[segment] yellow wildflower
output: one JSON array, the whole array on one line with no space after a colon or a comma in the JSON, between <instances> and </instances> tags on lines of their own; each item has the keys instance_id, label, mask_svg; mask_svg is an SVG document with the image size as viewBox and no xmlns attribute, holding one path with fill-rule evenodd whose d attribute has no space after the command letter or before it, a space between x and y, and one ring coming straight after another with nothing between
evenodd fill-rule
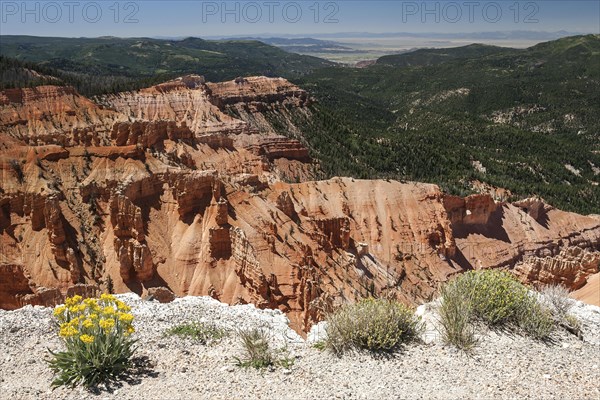
<instances>
[{"instance_id":1,"label":"yellow wildflower","mask_svg":"<svg viewBox=\"0 0 600 400\"><path fill-rule=\"evenodd\" d=\"M94 325L93 321L89 318L88 318L84 320L82 324L83 327L88 329L93 327Z\"/></svg>"},{"instance_id":2,"label":"yellow wildflower","mask_svg":"<svg viewBox=\"0 0 600 400\"><path fill-rule=\"evenodd\" d=\"M68 308L69 312L73 314L77 314L79 311L79 306L75 305L73 305Z\"/></svg>"},{"instance_id":3,"label":"yellow wildflower","mask_svg":"<svg viewBox=\"0 0 600 400\"><path fill-rule=\"evenodd\" d=\"M114 302L116 299L113 295L104 293L104 294L101 295L100 299L106 301Z\"/></svg>"},{"instance_id":4,"label":"yellow wildflower","mask_svg":"<svg viewBox=\"0 0 600 400\"><path fill-rule=\"evenodd\" d=\"M92 298L88 298L83 301L87 306L92 307L95 305L97 305L97 299Z\"/></svg>"},{"instance_id":5,"label":"yellow wildflower","mask_svg":"<svg viewBox=\"0 0 600 400\"><path fill-rule=\"evenodd\" d=\"M106 315L111 315L115 314L115 309L111 306L105 306L102 312Z\"/></svg>"},{"instance_id":6,"label":"yellow wildflower","mask_svg":"<svg viewBox=\"0 0 600 400\"><path fill-rule=\"evenodd\" d=\"M93 320L99 319L98 318L98 314L94 313L93 313L89 315L89 318Z\"/></svg>"},{"instance_id":7,"label":"yellow wildflower","mask_svg":"<svg viewBox=\"0 0 600 400\"><path fill-rule=\"evenodd\" d=\"M127 312L131 310L131 307L130 307L123 302L119 300L117 300L116 303L118 310L122 311Z\"/></svg>"},{"instance_id":8,"label":"yellow wildflower","mask_svg":"<svg viewBox=\"0 0 600 400\"><path fill-rule=\"evenodd\" d=\"M115 324L115 323L114 319L101 319L99 322L99 326L105 330L107 331L113 328Z\"/></svg>"},{"instance_id":9,"label":"yellow wildflower","mask_svg":"<svg viewBox=\"0 0 600 400\"><path fill-rule=\"evenodd\" d=\"M122 312L118 314L119 318L119 320L125 323L130 323L133 321L134 317L132 314L124 313Z\"/></svg>"},{"instance_id":10,"label":"yellow wildflower","mask_svg":"<svg viewBox=\"0 0 600 400\"><path fill-rule=\"evenodd\" d=\"M66 323L64 327L63 325L60 330L59 335L62 337L71 337L76 335L79 333L77 329L71 325Z\"/></svg>"},{"instance_id":11,"label":"yellow wildflower","mask_svg":"<svg viewBox=\"0 0 600 400\"><path fill-rule=\"evenodd\" d=\"M63 304L63 306L56 307L53 313L54 316L59 317L57 316L62 316L66 310L66 308Z\"/></svg>"},{"instance_id":12,"label":"yellow wildflower","mask_svg":"<svg viewBox=\"0 0 600 400\"><path fill-rule=\"evenodd\" d=\"M85 343L93 343L94 341L94 336L90 335L87 335L85 334L80 336L80 340Z\"/></svg>"},{"instance_id":13,"label":"yellow wildflower","mask_svg":"<svg viewBox=\"0 0 600 400\"><path fill-rule=\"evenodd\" d=\"M129 326L125 332L126 335L129 335L135 332L135 330L133 326Z\"/></svg>"},{"instance_id":14,"label":"yellow wildflower","mask_svg":"<svg viewBox=\"0 0 600 400\"><path fill-rule=\"evenodd\" d=\"M69 308L69 306L73 306L78 304L82 301L82 297L80 295L76 295L70 298L67 298L65 303Z\"/></svg>"}]
</instances>

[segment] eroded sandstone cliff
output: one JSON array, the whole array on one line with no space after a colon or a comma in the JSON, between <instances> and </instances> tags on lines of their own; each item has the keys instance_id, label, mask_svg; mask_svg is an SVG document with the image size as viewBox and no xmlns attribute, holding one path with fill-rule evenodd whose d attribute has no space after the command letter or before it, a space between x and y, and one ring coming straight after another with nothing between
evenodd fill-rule
<instances>
[{"instance_id":1,"label":"eroded sandstone cliff","mask_svg":"<svg viewBox=\"0 0 600 400\"><path fill-rule=\"evenodd\" d=\"M121 93L90 101L69 88L49 86L0 92L0 183L0 307L10 309L26 304L53 304L69 293L93 293L96 289L143 292L165 286L178 295L209 295L229 303L248 303L280 309L290 316L296 330L305 330L335 305L370 295L392 296L411 304L429 300L450 276L472 268L510 268L523 280L532 284L561 283L578 290L599 267L600 218L557 211L536 198L513 204L495 202L488 194L462 198L446 195L435 185L335 178L327 181L310 181L312 171L319 170L301 141L301 128L293 124L292 112L310 116L311 99L305 91L282 79L252 77L221 83L208 83L200 76L189 76L136 92ZM278 127L271 124L272 115L278 115Z\"/></svg>"}]
</instances>

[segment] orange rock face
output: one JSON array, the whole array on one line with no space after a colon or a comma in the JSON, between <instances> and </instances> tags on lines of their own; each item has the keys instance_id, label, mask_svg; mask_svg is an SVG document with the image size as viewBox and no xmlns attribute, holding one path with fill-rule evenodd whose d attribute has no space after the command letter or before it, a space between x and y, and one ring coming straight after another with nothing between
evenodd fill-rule
<instances>
[{"instance_id":1,"label":"orange rock face","mask_svg":"<svg viewBox=\"0 0 600 400\"><path fill-rule=\"evenodd\" d=\"M584 302L590 304L595 305L600 307L600 272L593 275L589 276L585 285L581 288L571 293L571 296L576 299Z\"/></svg>"},{"instance_id":2,"label":"orange rock face","mask_svg":"<svg viewBox=\"0 0 600 400\"><path fill-rule=\"evenodd\" d=\"M571 290L576 290L582 288L587 282L587 277L598 272L600 265L600 252L592 252L584 250L579 246L565 248L555 255L548 255L544 257L531 256L518 263L515 268L515 272L523 281L538 285L559 283Z\"/></svg>"},{"instance_id":3,"label":"orange rock face","mask_svg":"<svg viewBox=\"0 0 600 400\"><path fill-rule=\"evenodd\" d=\"M436 185L376 180L370 182L338 177L327 181L310 181L312 171L318 170L301 141L301 129L293 124L293 115L311 116L309 94L283 79L257 77L212 84L197 76L189 76L139 91L106 96L94 103L67 88L47 87L0 92L1 181L0 202L0 307L10 309L26 304L53 304L69 293L95 293L96 289L145 293L163 288L177 295L209 295L227 303L252 303L285 311L298 331L306 330L334 306L370 295L386 295L414 304L433 299L440 285L456 274L471 268L510 268L527 283L563 283L576 290L599 267L600 219L558 211L536 199L513 204L494 202L488 194L461 198L443 194ZM274 113L285 123L290 137L280 136L269 121Z\"/></svg>"},{"instance_id":4,"label":"orange rock face","mask_svg":"<svg viewBox=\"0 0 600 400\"><path fill-rule=\"evenodd\" d=\"M3 133L7 133L14 138L20 140L29 145L36 146L47 144L56 144L64 146L85 145L107 145L107 134L114 121L125 120L123 115L97 106L90 100L77 94L73 88L56 86L40 86L35 88L19 89L9 89L0 93L0 125Z\"/></svg>"}]
</instances>

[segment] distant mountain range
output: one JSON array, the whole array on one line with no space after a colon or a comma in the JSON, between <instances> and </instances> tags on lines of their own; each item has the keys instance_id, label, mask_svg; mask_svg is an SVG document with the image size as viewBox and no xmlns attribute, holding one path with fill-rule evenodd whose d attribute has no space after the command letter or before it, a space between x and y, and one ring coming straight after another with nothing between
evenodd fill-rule
<instances>
[{"instance_id":1,"label":"distant mountain range","mask_svg":"<svg viewBox=\"0 0 600 400\"><path fill-rule=\"evenodd\" d=\"M38 63L42 66L84 75L105 76L119 76L136 79L160 76L161 81L179 75L194 73L204 75L207 79L215 81L230 79L242 74L293 77L307 73L316 68L332 65L329 61L313 57L286 52L276 47L254 40L237 40L213 41L190 37L182 40L163 40L148 38L115 38L111 37L91 38L67 38L20 36L2 36L0 55L22 61Z\"/></svg>"},{"instance_id":2,"label":"distant mountain range","mask_svg":"<svg viewBox=\"0 0 600 400\"><path fill-rule=\"evenodd\" d=\"M288 52L304 54L317 53L353 53L360 52L351 47L329 40L322 40L311 38L288 38L272 37L268 38L252 37L243 37L239 38L232 38L232 40L253 40L260 41L267 44L278 47Z\"/></svg>"},{"instance_id":3,"label":"distant mountain range","mask_svg":"<svg viewBox=\"0 0 600 400\"><path fill-rule=\"evenodd\" d=\"M402 37L425 38L456 39L509 39L538 40L542 41L558 39L564 37L582 34L582 32L570 32L562 30L553 32L516 30L516 31L467 32L453 33L429 32L388 32L384 33L362 32L315 33L310 35L304 34L278 34L268 33L248 35L216 36L207 36L206 39L223 39L244 36L263 39L268 38L283 38L294 39L310 37L315 39L350 38L381 38Z\"/></svg>"}]
</instances>

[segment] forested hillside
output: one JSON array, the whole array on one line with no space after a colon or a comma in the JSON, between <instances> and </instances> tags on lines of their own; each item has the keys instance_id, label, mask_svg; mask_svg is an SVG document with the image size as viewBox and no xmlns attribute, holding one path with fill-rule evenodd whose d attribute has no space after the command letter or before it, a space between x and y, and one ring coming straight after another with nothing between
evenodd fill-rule
<instances>
[{"instance_id":1,"label":"forested hillside","mask_svg":"<svg viewBox=\"0 0 600 400\"><path fill-rule=\"evenodd\" d=\"M600 213L600 121L598 114L600 103L600 38L597 34L567 38L540 44L526 50L490 48L478 46L423 53L418 57L409 54L387 57L385 61L366 69L328 68L319 70L301 80L302 86L312 92L320 102L319 122L315 128L319 133L311 136L311 143L328 173L366 177L386 177L438 183L451 192L469 193L475 180L510 190L516 197L539 195L557 207L587 213ZM423 58L424 53L440 56Z\"/></svg>"},{"instance_id":2,"label":"forested hillside","mask_svg":"<svg viewBox=\"0 0 600 400\"><path fill-rule=\"evenodd\" d=\"M288 78L295 78L321 67L333 65L331 62L314 57L290 53L273 46L252 40L210 41L197 38L189 38L182 40L164 40L145 38L64 38L21 36L2 36L0 55L12 59L36 64L44 70L51 71L86 95L92 95L139 88L187 74L193 73L203 75L210 81L221 81L249 75L280 76Z\"/></svg>"}]
</instances>

